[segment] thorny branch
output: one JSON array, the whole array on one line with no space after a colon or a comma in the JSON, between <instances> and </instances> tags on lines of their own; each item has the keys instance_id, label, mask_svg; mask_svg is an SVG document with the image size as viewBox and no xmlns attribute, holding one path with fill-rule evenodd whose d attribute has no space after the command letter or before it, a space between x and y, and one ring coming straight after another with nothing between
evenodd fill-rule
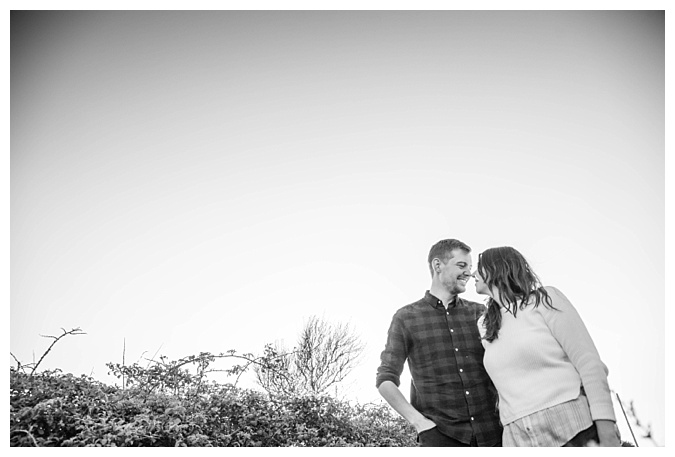
<instances>
[{"instance_id":1,"label":"thorny branch","mask_svg":"<svg viewBox=\"0 0 675 457\"><path fill-rule=\"evenodd\" d=\"M37 363L23 364L10 352L10 354L14 359L17 363L17 370L21 370L30 369L29 375L33 375L41 363L49 353L57 342L67 335L80 335L87 334L78 327L67 331L63 328L61 328L63 333L57 337L58 336L46 335L39 335L46 338L50 338L54 339L54 340L40 358Z\"/></svg>"}]
</instances>

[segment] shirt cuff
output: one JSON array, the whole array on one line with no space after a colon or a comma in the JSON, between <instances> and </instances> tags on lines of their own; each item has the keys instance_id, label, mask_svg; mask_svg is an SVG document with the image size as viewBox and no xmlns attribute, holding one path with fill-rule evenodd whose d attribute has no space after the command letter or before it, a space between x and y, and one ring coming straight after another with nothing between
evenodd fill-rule
<instances>
[{"instance_id":1,"label":"shirt cuff","mask_svg":"<svg viewBox=\"0 0 675 457\"><path fill-rule=\"evenodd\" d=\"M591 415L593 420L610 420L616 422L616 417L614 411L613 405L609 404L610 405L601 404L603 405L590 405Z\"/></svg>"},{"instance_id":2,"label":"shirt cuff","mask_svg":"<svg viewBox=\"0 0 675 457\"><path fill-rule=\"evenodd\" d=\"M400 385L400 378L396 376L392 375L388 375L384 374L386 375L378 375L376 379L376 388L379 388L381 384L385 381L389 381L393 382L398 388Z\"/></svg>"}]
</instances>

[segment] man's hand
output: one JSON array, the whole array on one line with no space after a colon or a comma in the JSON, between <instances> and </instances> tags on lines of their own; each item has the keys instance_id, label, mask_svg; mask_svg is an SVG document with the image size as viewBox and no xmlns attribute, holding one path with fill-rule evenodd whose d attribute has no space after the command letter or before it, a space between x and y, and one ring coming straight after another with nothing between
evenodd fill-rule
<instances>
[{"instance_id":1,"label":"man's hand","mask_svg":"<svg viewBox=\"0 0 675 457\"><path fill-rule=\"evenodd\" d=\"M600 441L599 445L602 447L621 447L619 432L615 422L610 420L596 420L595 423L598 432L598 436Z\"/></svg>"},{"instance_id":2,"label":"man's hand","mask_svg":"<svg viewBox=\"0 0 675 457\"><path fill-rule=\"evenodd\" d=\"M413 424L412 424L416 430L417 434L419 434L427 430L429 430L437 426L436 425L433 421L432 421L426 418L427 417L422 417L419 421Z\"/></svg>"},{"instance_id":3,"label":"man's hand","mask_svg":"<svg viewBox=\"0 0 675 457\"><path fill-rule=\"evenodd\" d=\"M378 388L379 392L389 405L410 423L415 429L418 434L437 426L434 422L428 419L413 407L404 397L397 386L391 381L384 381Z\"/></svg>"}]
</instances>

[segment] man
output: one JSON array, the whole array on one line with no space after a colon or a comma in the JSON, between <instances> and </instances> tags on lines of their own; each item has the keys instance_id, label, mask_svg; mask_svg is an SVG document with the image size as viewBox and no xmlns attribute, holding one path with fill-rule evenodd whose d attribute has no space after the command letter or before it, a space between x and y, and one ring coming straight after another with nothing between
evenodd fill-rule
<instances>
[{"instance_id":1,"label":"man","mask_svg":"<svg viewBox=\"0 0 675 457\"><path fill-rule=\"evenodd\" d=\"M432 280L430 289L421 300L403 307L396 312L391 323L385 348L381 355L381 364L377 371L376 385L383 398L416 429L420 446L501 446L502 431L496 406L496 391L483 366L483 348L476 322L485 309L484 305L461 299L458 295L466 290L466 283L471 277L472 264L469 246L459 240L448 239L439 241L431 248L428 259ZM409 404L399 389L401 372L407 359L412 378Z\"/></svg>"}]
</instances>

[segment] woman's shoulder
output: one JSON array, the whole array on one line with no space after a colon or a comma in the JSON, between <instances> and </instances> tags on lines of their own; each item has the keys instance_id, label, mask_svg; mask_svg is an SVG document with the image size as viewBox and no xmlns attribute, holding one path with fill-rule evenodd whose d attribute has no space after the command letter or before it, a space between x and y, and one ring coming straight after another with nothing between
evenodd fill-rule
<instances>
[{"instance_id":1,"label":"woman's shoulder","mask_svg":"<svg viewBox=\"0 0 675 457\"><path fill-rule=\"evenodd\" d=\"M542 287L551 298L552 300L557 301L563 300L568 302L569 301L562 291L556 287L554 286L548 285Z\"/></svg>"},{"instance_id":2,"label":"woman's shoulder","mask_svg":"<svg viewBox=\"0 0 675 457\"><path fill-rule=\"evenodd\" d=\"M542 286L530 294L526 303L525 302L525 307L531 305L540 300L544 298L544 296L548 295L552 301L559 297L565 297L560 290L554 286L546 286Z\"/></svg>"},{"instance_id":3,"label":"woman's shoulder","mask_svg":"<svg viewBox=\"0 0 675 457\"><path fill-rule=\"evenodd\" d=\"M570 301L567 297L561 290L554 286L547 285L542 287L542 288L547 294L550 299L550 304L554 310L560 311L565 309L574 308ZM546 312L551 310L550 306L540 306L542 312Z\"/></svg>"}]
</instances>

